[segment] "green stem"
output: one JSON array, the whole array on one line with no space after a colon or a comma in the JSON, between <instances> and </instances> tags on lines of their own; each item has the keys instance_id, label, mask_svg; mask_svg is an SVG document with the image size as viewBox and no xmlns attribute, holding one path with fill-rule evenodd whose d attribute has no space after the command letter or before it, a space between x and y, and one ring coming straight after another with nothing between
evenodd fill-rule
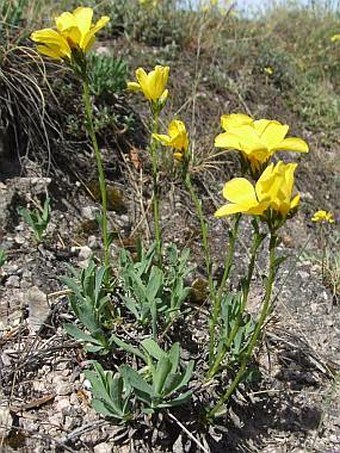
<instances>
[{"instance_id":1,"label":"green stem","mask_svg":"<svg viewBox=\"0 0 340 453\"><path fill-rule=\"evenodd\" d=\"M154 225L156 248L157 262L160 267L162 264L162 238L161 233L160 218L159 207L160 197L158 179L157 151L157 141L153 139L151 134L150 149L152 165L153 185L153 205ZM153 122L152 133L158 133L159 125L159 109L155 108L152 108Z\"/></svg>"},{"instance_id":2,"label":"green stem","mask_svg":"<svg viewBox=\"0 0 340 453\"><path fill-rule=\"evenodd\" d=\"M196 212L199 218L201 230L203 250L204 252L205 264L208 281L208 284L210 293L210 297L215 301L215 290L213 281L212 270L212 263L210 249L208 239L208 226L203 213L202 205L196 193L192 184L191 178L188 172L185 179L185 184L194 203L196 210Z\"/></svg>"},{"instance_id":3,"label":"green stem","mask_svg":"<svg viewBox=\"0 0 340 453\"><path fill-rule=\"evenodd\" d=\"M222 298L224 289L227 281L229 277L233 262L235 247L239 224L242 215L237 215L235 220L233 229L230 233L230 241L229 245L228 250L224 264L224 271L220 285L216 296L214 300L213 308L213 312L209 324L209 362L211 367L212 363L214 359L215 341L215 333L216 327L221 311ZM209 372L209 378L210 376L210 370Z\"/></svg>"},{"instance_id":4,"label":"green stem","mask_svg":"<svg viewBox=\"0 0 340 453\"><path fill-rule=\"evenodd\" d=\"M87 124L87 128L92 144L94 151L97 166L102 208L102 217L101 221L102 237L104 249L104 261L106 272L108 275L109 265L109 245L110 247L108 229L107 204L107 194L105 176L103 166L102 159L97 140L94 127L93 108L92 103L90 98L89 85L86 75L83 79L83 97Z\"/></svg>"},{"instance_id":5,"label":"green stem","mask_svg":"<svg viewBox=\"0 0 340 453\"><path fill-rule=\"evenodd\" d=\"M242 360L240 368L234 379L228 389L218 402L208 414L208 418L213 418L219 412L221 408L234 392L244 376L248 364L258 340L264 323L269 311L272 292L276 274L277 267L276 264L276 253L275 255L277 239L276 234L272 230L269 247L269 275L266 282L265 295L259 319L258 320L254 332L244 356Z\"/></svg>"},{"instance_id":6,"label":"green stem","mask_svg":"<svg viewBox=\"0 0 340 453\"><path fill-rule=\"evenodd\" d=\"M254 272L255 264L258 250L263 241L265 236L260 233L256 230L254 236L251 252L247 275L242 284L242 299L239 312L235 323L231 331L227 341L223 346L221 350L215 359L214 363L210 368L208 374L208 379L210 379L217 373L221 363L225 356L225 355L230 348L239 330L242 320L243 314L246 308L252 279Z\"/></svg>"}]
</instances>

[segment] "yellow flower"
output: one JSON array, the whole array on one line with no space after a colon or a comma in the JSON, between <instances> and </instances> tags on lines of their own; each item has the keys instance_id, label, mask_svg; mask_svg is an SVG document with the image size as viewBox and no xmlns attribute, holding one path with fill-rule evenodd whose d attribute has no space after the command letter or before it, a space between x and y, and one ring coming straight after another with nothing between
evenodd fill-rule
<instances>
[{"instance_id":1,"label":"yellow flower","mask_svg":"<svg viewBox=\"0 0 340 453\"><path fill-rule=\"evenodd\" d=\"M187 151L189 144L188 134L185 125L182 121L178 120L172 120L168 128L168 135L158 134L152 134L153 138L159 141L165 146L171 147L175 150L174 157L177 160L182 160L184 153Z\"/></svg>"},{"instance_id":2,"label":"yellow flower","mask_svg":"<svg viewBox=\"0 0 340 453\"><path fill-rule=\"evenodd\" d=\"M336 34L332 36L331 39L332 42L335 42L340 40L340 34Z\"/></svg>"},{"instance_id":3,"label":"yellow flower","mask_svg":"<svg viewBox=\"0 0 340 453\"><path fill-rule=\"evenodd\" d=\"M168 66L162 67L164 66L157 65L154 69L147 74L144 69L140 68L136 69L136 78L138 82L128 82L128 89L135 91L142 91L145 97L150 101L160 101L163 103L165 102L168 96L168 90L166 89L166 85L168 80L169 72L170 68Z\"/></svg>"},{"instance_id":4,"label":"yellow flower","mask_svg":"<svg viewBox=\"0 0 340 453\"><path fill-rule=\"evenodd\" d=\"M316 212L315 212L312 218L310 219L314 222L320 222L335 223L335 221L332 213L324 210L320 210Z\"/></svg>"},{"instance_id":5,"label":"yellow flower","mask_svg":"<svg viewBox=\"0 0 340 453\"><path fill-rule=\"evenodd\" d=\"M105 16L101 17L95 24L92 23L93 13L93 9L88 7L78 7L72 12L64 12L55 19L56 29L48 28L33 32L31 36L32 40L38 43L37 50L41 53L55 59L71 59L73 49L84 53L89 52L95 41L95 34L108 23L109 17Z\"/></svg>"},{"instance_id":6,"label":"yellow flower","mask_svg":"<svg viewBox=\"0 0 340 453\"><path fill-rule=\"evenodd\" d=\"M285 138L289 129L289 125L284 125L277 121L265 119L254 120L247 115L241 114L233 114L231 115L223 115L221 118L221 124L226 132L219 134L215 139L215 146L219 148L232 149L240 151L244 157L250 164L252 169L256 170L265 164L274 153L281 150L301 152L309 152L308 144L304 140L294 137Z\"/></svg>"},{"instance_id":7,"label":"yellow flower","mask_svg":"<svg viewBox=\"0 0 340 453\"><path fill-rule=\"evenodd\" d=\"M264 67L264 72L270 76L274 73L274 71L272 67Z\"/></svg>"},{"instance_id":8,"label":"yellow flower","mask_svg":"<svg viewBox=\"0 0 340 453\"><path fill-rule=\"evenodd\" d=\"M294 183L294 174L297 164L278 162L275 166L271 163L264 171L256 183L255 188L246 178L235 178L225 184L223 191L223 196L229 203L218 209L215 213L216 218L222 217L236 213L242 213L250 215L264 215L269 209L274 214L284 218L299 205L300 198L299 194L292 198Z\"/></svg>"},{"instance_id":9,"label":"yellow flower","mask_svg":"<svg viewBox=\"0 0 340 453\"><path fill-rule=\"evenodd\" d=\"M151 6L155 8L158 5L159 1L160 0L139 0L139 4L144 7L149 7Z\"/></svg>"}]
</instances>

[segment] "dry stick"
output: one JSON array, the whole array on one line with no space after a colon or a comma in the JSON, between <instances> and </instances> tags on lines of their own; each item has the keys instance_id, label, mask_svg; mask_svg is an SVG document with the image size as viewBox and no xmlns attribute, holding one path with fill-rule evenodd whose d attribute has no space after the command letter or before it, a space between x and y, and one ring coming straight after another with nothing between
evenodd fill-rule
<instances>
[{"instance_id":1,"label":"dry stick","mask_svg":"<svg viewBox=\"0 0 340 453\"><path fill-rule=\"evenodd\" d=\"M210 453L210 451L205 448L200 442L200 441L196 439L190 431L177 419L174 415L169 412L168 411L168 416L177 423L180 428L187 434L190 439L194 441L199 448L205 453Z\"/></svg>"}]
</instances>

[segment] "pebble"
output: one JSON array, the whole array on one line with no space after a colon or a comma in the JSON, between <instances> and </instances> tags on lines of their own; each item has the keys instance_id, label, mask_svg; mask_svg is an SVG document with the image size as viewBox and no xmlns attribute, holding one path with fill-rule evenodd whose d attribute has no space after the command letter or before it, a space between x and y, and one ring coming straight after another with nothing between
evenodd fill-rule
<instances>
[{"instance_id":1,"label":"pebble","mask_svg":"<svg viewBox=\"0 0 340 453\"><path fill-rule=\"evenodd\" d=\"M124 224L128 224L129 222L129 216L125 214L122 214L120 217L121 222Z\"/></svg>"},{"instance_id":2,"label":"pebble","mask_svg":"<svg viewBox=\"0 0 340 453\"><path fill-rule=\"evenodd\" d=\"M55 399L55 412L60 413L58 412L62 413L64 409L65 410L66 410L70 408L70 405L69 398L64 396L57 396Z\"/></svg>"},{"instance_id":3,"label":"pebble","mask_svg":"<svg viewBox=\"0 0 340 453\"><path fill-rule=\"evenodd\" d=\"M5 285L6 287L19 288L20 286L20 278L16 275L12 275L6 280Z\"/></svg>"},{"instance_id":4,"label":"pebble","mask_svg":"<svg viewBox=\"0 0 340 453\"><path fill-rule=\"evenodd\" d=\"M110 453L113 451L112 447L109 443L103 442L99 444L98 443L95 447L94 445L94 453Z\"/></svg>"},{"instance_id":5,"label":"pebble","mask_svg":"<svg viewBox=\"0 0 340 453\"><path fill-rule=\"evenodd\" d=\"M13 421L13 419L10 413L9 407L0 407L0 437L1 439L5 439L9 433L11 429Z\"/></svg>"},{"instance_id":6,"label":"pebble","mask_svg":"<svg viewBox=\"0 0 340 453\"><path fill-rule=\"evenodd\" d=\"M81 209L81 217L84 219L91 220L95 220L98 212L98 208L94 206L86 206Z\"/></svg>"},{"instance_id":7,"label":"pebble","mask_svg":"<svg viewBox=\"0 0 340 453\"><path fill-rule=\"evenodd\" d=\"M62 376L57 375L53 380L53 384L54 388L55 391L58 396L63 396L71 394L73 389L69 382L65 380ZM68 402L68 397L67 400Z\"/></svg>"},{"instance_id":8,"label":"pebble","mask_svg":"<svg viewBox=\"0 0 340 453\"><path fill-rule=\"evenodd\" d=\"M84 261L90 258L92 254L92 252L91 248L87 246L82 246L84 247L80 247L79 252L79 257L80 261Z\"/></svg>"},{"instance_id":9,"label":"pebble","mask_svg":"<svg viewBox=\"0 0 340 453\"><path fill-rule=\"evenodd\" d=\"M20 245L24 244L26 242L26 238L24 236L20 235L16 235L14 239L15 242Z\"/></svg>"},{"instance_id":10,"label":"pebble","mask_svg":"<svg viewBox=\"0 0 340 453\"><path fill-rule=\"evenodd\" d=\"M97 237L93 235L90 235L88 238L87 244L88 246L91 250L95 250L99 248L99 243Z\"/></svg>"}]
</instances>

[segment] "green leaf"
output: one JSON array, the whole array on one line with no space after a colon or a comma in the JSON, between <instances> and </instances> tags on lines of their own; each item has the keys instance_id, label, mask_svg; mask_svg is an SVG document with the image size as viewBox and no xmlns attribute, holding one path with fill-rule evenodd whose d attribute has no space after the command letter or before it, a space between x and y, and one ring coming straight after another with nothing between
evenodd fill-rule
<instances>
[{"instance_id":1,"label":"green leaf","mask_svg":"<svg viewBox=\"0 0 340 453\"><path fill-rule=\"evenodd\" d=\"M135 356L140 358L146 363L147 363L147 359L143 353L140 350L129 344L120 339L113 334L112 334L110 338L116 345L125 351Z\"/></svg>"},{"instance_id":2,"label":"green leaf","mask_svg":"<svg viewBox=\"0 0 340 453\"><path fill-rule=\"evenodd\" d=\"M153 377L154 385L154 390L156 395L159 396L162 394L162 391L167 378L171 370L171 363L167 356L163 356L160 360L157 365L155 373Z\"/></svg>"},{"instance_id":3,"label":"green leaf","mask_svg":"<svg viewBox=\"0 0 340 453\"><path fill-rule=\"evenodd\" d=\"M149 279L148 285L146 290L148 302L153 302L161 288L163 281L163 273L161 269L156 266L152 266L151 273Z\"/></svg>"},{"instance_id":4,"label":"green leaf","mask_svg":"<svg viewBox=\"0 0 340 453\"><path fill-rule=\"evenodd\" d=\"M167 356L166 355L165 351L161 349L159 345L152 339L151 338L147 338L141 342L142 347L144 348L149 355L157 360L159 360L165 356Z\"/></svg>"},{"instance_id":5,"label":"green leaf","mask_svg":"<svg viewBox=\"0 0 340 453\"><path fill-rule=\"evenodd\" d=\"M152 397L154 392L153 393L153 389L134 369L127 365L124 365L119 368L120 372L124 379L124 381L128 382L130 386L137 390L139 390L144 393Z\"/></svg>"},{"instance_id":6,"label":"green leaf","mask_svg":"<svg viewBox=\"0 0 340 453\"><path fill-rule=\"evenodd\" d=\"M87 342L95 344L101 346L101 342L92 336L90 335L85 333L77 327L72 324L64 324L64 326L63 326L67 333L77 340L78 340L82 342Z\"/></svg>"},{"instance_id":7,"label":"green leaf","mask_svg":"<svg viewBox=\"0 0 340 453\"><path fill-rule=\"evenodd\" d=\"M180 346L178 342L177 342L173 344L169 352L168 353L168 357L172 365L171 372L171 373L175 373L177 370L179 364L180 356Z\"/></svg>"}]
</instances>

